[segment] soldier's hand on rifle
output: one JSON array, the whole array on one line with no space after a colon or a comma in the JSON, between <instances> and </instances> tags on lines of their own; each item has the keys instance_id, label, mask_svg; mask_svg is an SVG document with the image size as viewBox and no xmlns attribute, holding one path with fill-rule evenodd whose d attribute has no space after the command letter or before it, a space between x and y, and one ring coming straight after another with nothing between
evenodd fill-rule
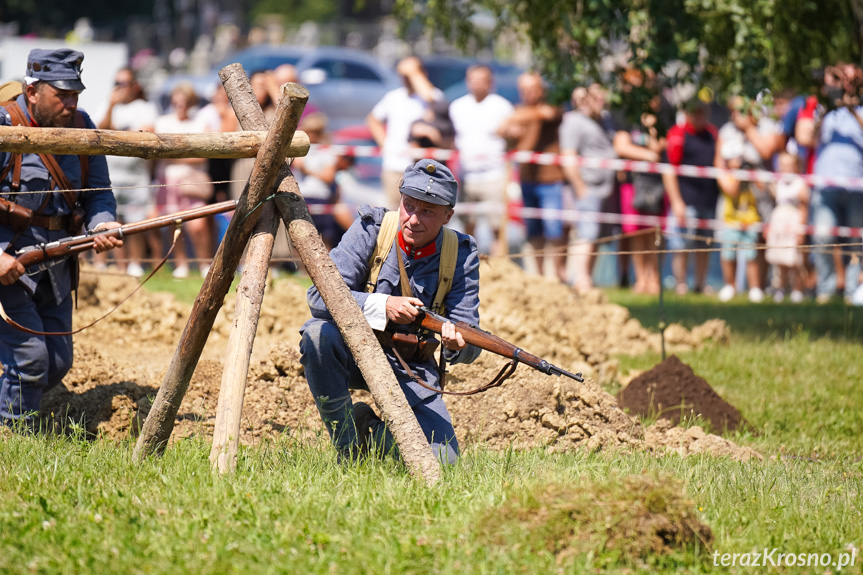
<instances>
[{"instance_id":1,"label":"soldier's hand on rifle","mask_svg":"<svg viewBox=\"0 0 863 575\"><path fill-rule=\"evenodd\" d=\"M12 285L26 272L25 268L11 255L3 252L0 256L0 284L5 285Z\"/></svg>"},{"instance_id":2,"label":"soldier's hand on rifle","mask_svg":"<svg viewBox=\"0 0 863 575\"><path fill-rule=\"evenodd\" d=\"M446 322L441 327L441 339L444 346L448 349L454 351L458 351L463 349L466 347L466 343L461 333L456 331L455 326L452 322Z\"/></svg>"},{"instance_id":3,"label":"soldier's hand on rifle","mask_svg":"<svg viewBox=\"0 0 863 575\"><path fill-rule=\"evenodd\" d=\"M94 236L94 248L97 253L101 253L111 249L123 246L123 240L115 237L99 236ZM122 225L117 222L108 222L97 225L92 231L101 231L118 228Z\"/></svg>"},{"instance_id":4,"label":"soldier's hand on rifle","mask_svg":"<svg viewBox=\"0 0 863 575\"><path fill-rule=\"evenodd\" d=\"M418 316L419 312L417 308L424 305L422 301L414 297L403 297L389 295L386 301L386 313L388 320L398 324L407 324L412 322Z\"/></svg>"}]
</instances>

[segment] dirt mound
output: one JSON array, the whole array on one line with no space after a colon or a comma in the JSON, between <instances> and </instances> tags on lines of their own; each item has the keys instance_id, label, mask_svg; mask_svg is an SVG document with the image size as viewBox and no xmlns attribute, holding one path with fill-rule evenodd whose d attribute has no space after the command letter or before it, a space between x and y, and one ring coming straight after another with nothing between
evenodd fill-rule
<instances>
[{"instance_id":1,"label":"dirt mound","mask_svg":"<svg viewBox=\"0 0 863 575\"><path fill-rule=\"evenodd\" d=\"M483 327L570 371L583 371L588 380L583 384L539 373L523 365L504 386L475 397L447 398L459 438L466 444L479 442L497 449L546 445L553 450L635 448L648 447L642 426L619 408L614 397L604 392L597 382L616 381L617 369L613 354L659 351L659 335L647 332L623 307L608 303L598 290L582 297L559 283L529 276L509 262L497 261L481 265L481 312ZM141 291L105 320L75 337L76 365L61 387L46 396L42 411L65 413L61 420L81 421L88 431L120 437L136 430L148 410L187 320L191 308L167 295ZM308 437L320 434L321 426L299 362L298 329L309 316L304 289L292 280L269 283L258 329L245 398L241 442L252 443L267 435L288 432ZM233 317L235 294L230 293L216 321L177 418L174 437L211 433L221 380L222 360ZM87 323L105 312L137 284L130 278L84 273L75 325ZM490 380L506 360L485 352L472 366L451 366L449 389L468 389ZM723 322L714 322L690 331L680 328L669 348L688 351L708 339L721 341L728 336ZM653 439L656 447L680 450L675 438L657 429Z\"/></svg>"},{"instance_id":2,"label":"dirt mound","mask_svg":"<svg viewBox=\"0 0 863 575\"><path fill-rule=\"evenodd\" d=\"M764 458L761 454L750 448L738 445L724 438L711 434L706 433L701 427L695 426L688 428L675 427L668 419L661 419L653 425L644 430L644 444L646 448L657 451L670 450L682 456L697 454L708 454L714 456L726 456L739 461L746 461L753 458L760 460Z\"/></svg>"},{"instance_id":3,"label":"dirt mound","mask_svg":"<svg viewBox=\"0 0 863 575\"><path fill-rule=\"evenodd\" d=\"M484 513L478 522L478 535L494 546L510 545L513 540L518 540L520 549L509 552L552 553L560 566L571 566L575 557L590 554L593 567L620 569L621 565L643 567L645 558L684 552L691 553L697 548L709 549L713 536L710 528L699 519L693 502L685 498L679 481L666 477L630 476L622 478L611 475L599 481L582 478L567 484L543 484L524 489L514 489L501 506Z\"/></svg>"},{"instance_id":4,"label":"dirt mound","mask_svg":"<svg viewBox=\"0 0 863 575\"><path fill-rule=\"evenodd\" d=\"M617 396L618 403L630 413L644 417L664 417L676 425L683 418L698 416L710 422L711 429L721 432L734 432L745 423L737 409L726 401L702 378L695 374L691 368L673 354L663 362L632 380Z\"/></svg>"},{"instance_id":5,"label":"dirt mound","mask_svg":"<svg viewBox=\"0 0 863 575\"><path fill-rule=\"evenodd\" d=\"M507 260L496 259L481 266L481 319L483 328L569 371L580 371L604 384L617 380L617 363L613 358L617 354L638 355L651 351L661 351L660 334L647 331L623 306L609 303L603 292L595 289L582 296L559 282L525 274L523 270ZM666 349L673 353L691 350L710 340L725 342L728 337L728 327L722 320L712 320L690 331L675 323L666 328Z\"/></svg>"},{"instance_id":6,"label":"dirt mound","mask_svg":"<svg viewBox=\"0 0 863 575\"><path fill-rule=\"evenodd\" d=\"M517 448L546 445L555 451L566 451L578 446L594 449L634 446L640 444L641 428L635 420L619 409L613 396L607 393L591 378L580 384L572 379L546 375L525 366L519 366L514 376L500 387L474 396L448 397L447 401L459 438L468 443L478 443L497 449L504 449L511 445ZM470 366L453 366L447 388L451 390L468 390L493 379L505 361L491 354L484 354Z\"/></svg>"},{"instance_id":7,"label":"dirt mound","mask_svg":"<svg viewBox=\"0 0 863 575\"><path fill-rule=\"evenodd\" d=\"M42 415L49 428L62 429L81 427L88 435L102 433L106 437L121 438L137 431L145 419L157 388L144 371L131 365L118 363L87 342L76 342L74 365L60 386L48 392L43 398L41 410Z\"/></svg>"}]
</instances>

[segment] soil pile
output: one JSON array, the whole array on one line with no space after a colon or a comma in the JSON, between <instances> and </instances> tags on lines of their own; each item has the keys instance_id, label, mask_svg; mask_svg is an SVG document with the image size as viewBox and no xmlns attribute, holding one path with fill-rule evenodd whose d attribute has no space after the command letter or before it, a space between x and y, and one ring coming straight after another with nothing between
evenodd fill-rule
<instances>
[{"instance_id":1,"label":"soil pile","mask_svg":"<svg viewBox=\"0 0 863 575\"><path fill-rule=\"evenodd\" d=\"M709 422L712 429L718 432L734 432L745 423L737 409L726 401L702 378L695 374L691 368L672 354L663 362L632 380L617 396L618 404L632 414L650 418L657 417L666 418L676 425L683 418L701 417Z\"/></svg>"},{"instance_id":2,"label":"soil pile","mask_svg":"<svg viewBox=\"0 0 863 575\"><path fill-rule=\"evenodd\" d=\"M482 327L569 371L583 371L587 379L584 385L561 377L547 376L522 365L505 385L478 396L447 399L461 441L467 444L480 442L497 449L546 445L559 452L581 447L592 449L649 448L642 426L619 408L614 397L603 391L598 382L617 380L616 353L639 353L660 348L659 335L647 332L623 307L608 303L599 291L581 297L563 285L527 275L512 263L497 260L481 265ZM167 368L191 309L168 295L142 291L105 320L75 337L76 364L62 386L46 395L42 411L64 421L80 421L89 432L121 437L135 431L146 413ZM252 444L264 435L288 432L306 437L320 434L321 426L299 362L298 329L309 316L304 288L289 280L269 284L258 328L246 393L241 441ZM211 433L221 380L222 360L233 317L235 295L231 293L218 317L177 418L174 437ZM137 285L130 278L84 273L75 326L93 321ZM451 366L448 387L453 390L471 389L492 379L506 360L485 352L472 366ZM686 351L708 339L722 340L728 336L724 322L713 322L690 331L681 328L671 348ZM650 440L659 447L679 450L677 435L666 436L676 428L655 431ZM753 455L745 449L731 455L742 460Z\"/></svg>"}]
</instances>

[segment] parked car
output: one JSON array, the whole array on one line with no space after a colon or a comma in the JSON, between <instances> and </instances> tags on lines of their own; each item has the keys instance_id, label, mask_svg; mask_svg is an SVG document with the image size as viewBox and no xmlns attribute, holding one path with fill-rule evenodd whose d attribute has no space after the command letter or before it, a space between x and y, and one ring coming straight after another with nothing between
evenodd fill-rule
<instances>
[{"instance_id":1,"label":"parked car","mask_svg":"<svg viewBox=\"0 0 863 575\"><path fill-rule=\"evenodd\" d=\"M310 49L287 46L257 46L238 52L216 65L211 72L203 76L176 75L165 82L159 92L159 101L164 108L169 102L170 90L180 81L190 81L198 89L206 92L199 95L206 98L212 93L212 87L219 83L218 70L231 63L241 63L247 75L260 70L271 70L283 64L290 64L296 66L300 82L310 91L309 103L328 116L330 129L335 130L347 126L364 122L366 116L385 93L399 86L401 82L395 72L383 65L370 54L345 48L325 47Z\"/></svg>"}]
</instances>

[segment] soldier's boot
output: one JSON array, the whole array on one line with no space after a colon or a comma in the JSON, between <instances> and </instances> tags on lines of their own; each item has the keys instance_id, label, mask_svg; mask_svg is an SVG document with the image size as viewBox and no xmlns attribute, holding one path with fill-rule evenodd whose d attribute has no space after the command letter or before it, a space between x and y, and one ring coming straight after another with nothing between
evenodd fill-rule
<instances>
[{"instance_id":1,"label":"soldier's boot","mask_svg":"<svg viewBox=\"0 0 863 575\"><path fill-rule=\"evenodd\" d=\"M391 454L397 461L399 457L398 449L392 435L383 420L378 417L373 408L362 402L358 402L354 407L354 415L360 448L363 454L373 454L380 458Z\"/></svg>"},{"instance_id":2,"label":"soldier's boot","mask_svg":"<svg viewBox=\"0 0 863 575\"><path fill-rule=\"evenodd\" d=\"M338 398L315 397L315 403L324 424L337 451L337 457L340 463L357 460L360 455L360 446L355 422L354 407L350 395L346 395Z\"/></svg>"}]
</instances>

